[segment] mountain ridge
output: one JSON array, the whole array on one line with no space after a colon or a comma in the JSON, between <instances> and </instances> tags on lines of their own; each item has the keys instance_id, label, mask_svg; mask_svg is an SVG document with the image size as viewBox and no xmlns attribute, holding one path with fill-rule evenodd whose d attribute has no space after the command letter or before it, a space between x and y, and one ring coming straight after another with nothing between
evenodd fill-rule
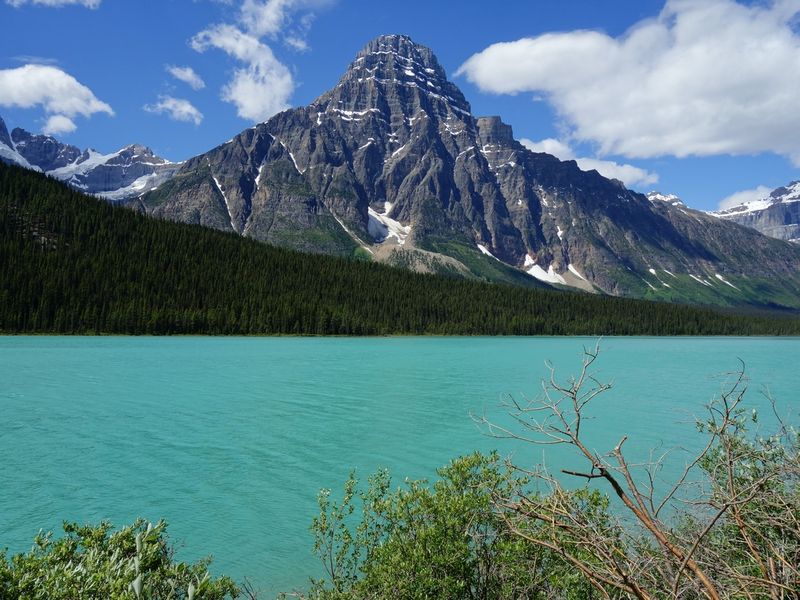
<instances>
[{"instance_id":1,"label":"mountain ridge","mask_svg":"<svg viewBox=\"0 0 800 600\"><path fill-rule=\"evenodd\" d=\"M99 196L111 201L124 201L157 187L170 178L180 167L181 163L173 163L156 155L150 148L139 144L131 144L109 154L103 154L91 148L82 151L78 147L61 142L52 136L32 134L18 126L9 133L5 121L0 116L0 160L44 173L66 182L78 190Z\"/></svg>"}]
</instances>

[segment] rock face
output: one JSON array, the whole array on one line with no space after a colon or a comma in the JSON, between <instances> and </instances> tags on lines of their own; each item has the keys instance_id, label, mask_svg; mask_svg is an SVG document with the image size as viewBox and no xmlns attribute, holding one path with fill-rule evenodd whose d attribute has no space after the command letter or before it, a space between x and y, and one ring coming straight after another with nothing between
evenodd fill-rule
<instances>
[{"instance_id":1,"label":"rock face","mask_svg":"<svg viewBox=\"0 0 800 600\"><path fill-rule=\"evenodd\" d=\"M44 172L68 183L79 190L114 201L127 200L157 187L172 176L180 166L157 156L148 148L138 145L127 146L117 152L105 155L91 149L83 151L74 146L62 143L50 136L34 135L20 128L15 128L9 136L5 123L0 118L0 159Z\"/></svg>"},{"instance_id":2,"label":"rock face","mask_svg":"<svg viewBox=\"0 0 800 600\"><path fill-rule=\"evenodd\" d=\"M74 146L61 143L51 136L39 135L33 135L20 128L15 128L10 135L16 151L26 159L30 164L35 165L45 172L64 167L78 160L82 154L81 150Z\"/></svg>"},{"instance_id":3,"label":"rock face","mask_svg":"<svg viewBox=\"0 0 800 600\"><path fill-rule=\"evenodd\" d=\"M16 164L26 168L40 171L41 169L32 165L17 151L3 119L0 116L0 160L7 163Z\"/></svg>"},{"instance_id":4,"label":"rock face","mask_svg":"<svg viewBox=\"0 0 800 600\"><path fill-rule=\"evenodd\" d=\"M9 148L14 147L6 125L1 116L0 118L0 144L4 145Z\"/></svg>"},{"instance_id":5,"label":"rock face","mask_svg":"<svg viewBox=\"0 0 800 600\"><path fill-rule=\"evenodd\" d=\"M766 198L745 203L727 210L711 213L719 217L753 228L770 237L800 243L800 181L795 181L786 186L775 189Z\"/></svg>"}]
</instances>

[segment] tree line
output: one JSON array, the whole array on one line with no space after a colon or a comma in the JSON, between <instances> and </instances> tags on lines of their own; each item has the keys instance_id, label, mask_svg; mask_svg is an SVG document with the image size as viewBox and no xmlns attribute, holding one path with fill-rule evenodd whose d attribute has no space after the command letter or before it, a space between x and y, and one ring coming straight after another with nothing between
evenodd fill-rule
<instances>
[{"instance_id":1,"label":"tree line","mask_svg":"<svg viewBox=\"0 0 800 600\"><path fill-rule=\"evenodd\" d=\"M682 305L647 302L580 293L528 289L459 278L420 274L361 260L304 254L206 228L154 219L79 193L44 175L0 163L0 332L75 334L371 335L800 335L800 319L795 316L746 315Z\"/></svg>"}]
</instances>

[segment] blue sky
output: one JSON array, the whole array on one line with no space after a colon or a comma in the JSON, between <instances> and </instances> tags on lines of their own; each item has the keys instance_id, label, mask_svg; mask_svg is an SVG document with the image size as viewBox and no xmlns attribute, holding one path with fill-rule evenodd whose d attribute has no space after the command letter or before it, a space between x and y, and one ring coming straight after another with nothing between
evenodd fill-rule
<instances>
[{"instance_id":1,"label":"blue sky","mask_svg":"<svg viewBox=\"0 0 800 600\"><path fill-rule=\"evenodd\" d=\"M177 161L204 152L284 107L306 104L333 85L366 41L382 33L403 33L432 48L452 79L462 88L476 115L497 114L513 126L516 137L532 147L579 160L579 164L625 180L632 189L679 194L690 207L712 209L735 192L745 199L800 178L800 26L800 0L613 0L529 0L512 2L331 0L0 0L0 112L9 126L48 132L69 143L108 152L133 142L147 144L164 157Z\"/></svg>"}]
</instances>

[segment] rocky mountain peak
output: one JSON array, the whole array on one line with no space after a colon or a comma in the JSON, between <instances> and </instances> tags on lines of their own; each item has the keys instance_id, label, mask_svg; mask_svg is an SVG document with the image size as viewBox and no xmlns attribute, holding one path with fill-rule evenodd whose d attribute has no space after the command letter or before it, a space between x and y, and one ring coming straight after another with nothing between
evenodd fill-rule
<instances>
[{"instance_id":1,"label":"rocky mountain peak","mask_svg":"<svg viewBox=\"0 0 800 600\"><path fill-rule=\"evenodd\" d=\"M117 164L124 164L137 162L146 164L158 165L170 162L156 155L151 148L140 144L132 144L122 149L117 153L117 157L110 162Z\"/></svg>"},{"instance_id":2,"label":"rocky mountain peak","mask_svg":"<svg viewBox=\"0 0 800 600\"><path fill-rule=\"evenodd\" d=\"M787 185L775 189L767 196L755 200L751 200L726 209L709 213L717 217L733 221L741 225L753 228L770 237L800 243L800 181L793 181Z\"/></svg>"},{"instance_id":3,"label":"rocky mountain peak","mask_svg":"<svg viewBox=\"0 0 800 600\"><path fill-rule=\"evenodd\" d=\"M800 200L800 180L792 182L786 186L779 187L771 192L769 198L774 202L792 202Z\"/></svg>"},{"instance_id":4,"label":"rocky mountain peak","mask_svg":"<svg viewBox=\"0 0 800 600\"><path fill-rule=\"evenodd\" d=\"M35 135L21 128L17 127L10 134L17 151L29 164L37 166L45 172L65 167L80 158L82 153L80 149L75 146L62 143L50 136L44 135Z\"/></svg>"},{"instance_id":5,"label":"rocky mountain peak","mask_svg":"<svg viewBox=\"0 0 800 600\"><path fill-rule=\"evenodd\" d=\"M412 41L409 37L400 35L384 35L370 41L358 54L334 89L318 98L312 105L330 111L337 111L347 116L369 112L380 113L388 120L394 117L413 118L423 112L429 116L444 120L455 117L463 120L471 118L470 106L457 86L448 81L444 70L431 50Z\"/></svg>"},{"instance_id":6,"label":"rocky mountain peak","mask_svg":"<svg viewBox=\"0 0 800 600\"><path fill-rule=\"evenodd\" d=\"M671 205L676 206L684 204L680 198L680 197L674 194L664 194L660 192L656 191L652 191L646 194L646 196L650 201L654 203L659 202L664 202Z\"/></svg>"},{"instance_id":7,"label":"rocky mountain peak","mask_svg":"<svg viewBox=\"0 0 800 600\"><path fill-rule=\"evenodd\" d=\"M143 145L133 144L113 153L105 154L91 148L82 151L78 147L63 143L51 136L31 133L18 127L9 134L4 122L0 117L0 160L44 172L51 176L66 182L77 189L115 201L137 196L160 185L174 174L180 166L155 155L151 149Z\"/></svg>"},{"instance_id":8,"label":"rocky mountain peak","mask_svg":"<svg viewBox=\"0 0 800 600\"><path fill-rule=\"evenodd\" d=\"M446 75L433 52L428 48L413 41L410 37L403 35L382 35L370 41L358 54L350 68L357 67L359 62L365 61L375 63L379 62L386 66L400 70L412 70L416 68L437 79L446 79Z\"/></svg>"}]
</instances>

